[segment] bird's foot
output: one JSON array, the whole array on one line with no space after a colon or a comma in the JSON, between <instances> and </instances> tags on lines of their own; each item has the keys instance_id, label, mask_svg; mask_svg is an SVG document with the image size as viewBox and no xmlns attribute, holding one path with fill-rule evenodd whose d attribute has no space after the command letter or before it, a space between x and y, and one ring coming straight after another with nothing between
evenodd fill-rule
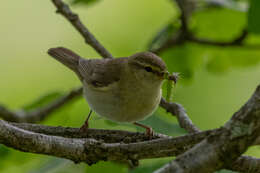
<instances>
[{"instance_id":1,"label":"bird's foot","mask_svg":"<svg viewBox=\"0 0 260 173\"><path fill-rule=\"evenodd\" d=\"M152 128L146 125L136 122L133 123L138 126L146 129L146 133L145 133L148 138L151 139L153 138L155 134Z\"/></svg>"},{"instance_id":2,"label":"bird's foot","mask_svg":"<svg viewBox=\"0 0 260 173\"><path fill-rule=\"evenodd\" d=\"M85 122L80 128L80 132L82 133L86 133L88 131L89 125L88 127L88 122Z\"/></svg>"},{"instance_id":3,"label":"bird's foot","mask_svg":"<svg viewBox=\"0 0 260 173\"><path fill-rule=\"evenodd\" d=\"M85 133L88 131L89 126L88 122L92 112L92 111L91 109L86 120L85 119L85 123L80 127L80 132Z\"/></svg>"},{"instance_id":4,"label":"bird's foot","mask_svg":"<svg viewBox=\"0 0 260 173\"><path fill-rule=\"evenodd\" d=\"M154 137L155 134L152 128L151 127L147 127L149 128L146 128L146 137L147 135L150 140Z\"/></svg>"}]
</instances>

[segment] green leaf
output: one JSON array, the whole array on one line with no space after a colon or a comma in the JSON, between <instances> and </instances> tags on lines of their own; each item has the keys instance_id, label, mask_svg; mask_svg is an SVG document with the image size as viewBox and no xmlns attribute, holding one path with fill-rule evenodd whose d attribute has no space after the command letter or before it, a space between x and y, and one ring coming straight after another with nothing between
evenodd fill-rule
<instances>
[{"instance_id":1,"label":"green leaf","mask_svg":"<svg viewBox=\"0 0 260 173\"><path fill-rule=\"evenodd\" d=\"M260 19L259 21L260 17L260 1L258 0L251 0L250 2L250 6L248 14L248 26L249 32L257 34L260 34Z\"/></svg>"},{"instance_id":2,"label":"green leaf","mask_svg":"<svg viewBox=\"0 0 260 173\"><path fill-rule=\"evenodd\" d=\"M227 42L232 40L242 33L242 31L246 24L246 14L241 12L234 11L227 9L214 9L216 10L204 11L195 13L193 19L193 27L196 28L196 33L197 37L207 38L212 40L219 41L225 41ZM199 56L204 56L204 63L207 65L203 65L208 71L215 73L221 73L228 72L231 68L236 67L247 67L255 65L260 61L260 52L259 48L251 48L247 47L247 44L253 45L255 44L259 44L259 38L251 36L247 39L244 46L239 47L227 46L224 47L214 46L198 45L203 49L199 50Z\"/></svg>"},{"instance_id":3,"label":"green leaf","mask_svg":"<svg viewBox=\"0 0 260 173\"><path fill-rule=\"evenodd\" d=\"M209 56L209 60L207 64L206 65L207 70L214 73L226 72L229 68L230 64L231 66L229 58L226 56L225 52L223 53L224 52L219 52L213 53L212 51L211 56L210 58Z\"/></svg>"},{"instance_id":4,"label":"green leaf","mask_svg":"<svg viewBox=\"0 0 260 173\"><path fill-rule=\"evenodd\" d=\"M164 52L163 52L161 56L165 62L170 73L175 72L181 73L180 74L180 78L183 82L183 80L187 80L192 78L194 73L202 63L203 61L203 49L199 46L192 44L186 44L184 45L175 47Z\"/></svg>"},{"instance_id":5,"label":"green leaf","mask_svg":"<svg viewBox=\"0 0 260 173\"><path fill-rule=\"evenodd\" d=\"M194 14L191 23L191 27L195 30L196 36L199 37L216 40L217 41L229 41L236 37L240 34L247 24L247 18L246 13L235 11L228 9L211 9L213 10L209 10L199 11L195 13ZM205 44L200 46L205 47Z\"/></svg>"},{"instance_id":6,"label":"green leaf","mask_svg":"<svg viewBox=\"0 0 260 173\"><path fill-rule=\"evenodd\" d=\"M254 49L250 49L238 47L223 48L215 47L210 47L205 51L207 56L206 67L210 72L218 73L221 73L229 71L232 67L248 67L256 65L260 62L260 50Z\"/></svg>"},{"instance_id":7,"label":"green leaf","mask_svg":"<svg viewBox=\"0 0 260 173\"><path fill-rule=\"evenodd\" d=\"M113 127L117 126L121 125L117 123L109 120L106 120L105 118L104 122L108 125Z\"/></svg>"},{"instance_id":8,"label":"green leaf","mask_svg":"<svg viewBox=\"0 0 260 173\"><path fill-rule=\"evenodd\" d=\"M100 0L73 0L72 3L73 4L80 4L89 5L97 2L98 1Z\"/></svg>"},{"instance_id":9,"label":"green leaf","mask_svg":"<svg viewBox=\"0 0 260 173\"><path fill-rule=\"evenodd\" d=\"M59 172L63 172L62 170L68 169L68 166L70 162L68 160L57 158L51 158L46 162L44 162L39 165L41 166L38 166L30 171L30 173L43 173L54 172L58 173ZM70 168L70 170L73 170L73 168Z\"/></svg>"},{"instance_id":10,"label":"green leaf","mask_svg":"<svg viewBox=\"0 0 260 173\"><path fill-rule=\"evenodd\" d=\"M46 94L29 104L24 106L23 109L27 111L30 110L43 106L60 97L63 95L61 92L52 92L47 94Z\"/></svg>"},{"instance_id":11,"label":"green leaf","mask_svg":"<svg viewBox=\"0 0 260 173\"><path fill-rule=\"evenodd\" d=\"M174 81L168 80L167 81L167 88L166 101L169 102L171 101L172 90L173 82Z\"/></svg>"},{"instance_id":12,"label":"green leaf","mask_svg":"<svg viewBox=\"0 0 260 173\"><path fill-rule=\"evenodd\" d=\"M6 147L5 146L0 144L0 153L1 159L2 159L8 155L10 154L10 150Z\"/></svg>"},{"instance_id":13,"label":"green leaf","mask_svg":"<svg viewBox=\"0 0 260 173\"><path fill-rule=\"evenodd\" d=\"M155 114L140 122L147 125L151 127L152 127L155 132L164 134L169 135L177 135L184 134L185 132L185 130L181 128L180 127L178 124L169 122L168 121L163 119L164 118L162 117L166 115L160 115L162 114L155 113ZM143 132L144 132L144 129L140 127L136 126L137 130Z\"/></svg>"},{"instance_id":14,"label":"green leaf","mask_svg":"<svg viewBox=\"0 0 260 173\"><path fill-rule=\"evenodd\" d=\"M162 53L161 56L165 61L170 72L180 72L181 77L181 81L187 81L187 79L191 79L196 71L200 68L204 67L211 72L216 73L221 73L228 72L231 68L236 67L247 67L255 65L260 62L260 50L257 48L251 48L247 47L247 45L239 47L229 46L223 47L215 46L211 46L196 44L187 43L182 46L177 46L170 49ZM245 26L246 22L246 17L245 13L234 11L227 9L214 9L216 10L204 11L196 12L193 17L192 27L195 31L197 37L205 38L210 39L216 41L228 41L232 40L241 34L242 30ZM251 37L246 40L249 45L259 44L259 39L256 37Z\"/></svg>"},{"instance_id":15,"label":"green leaf","mask_svg":"<svg viewBox=\"0 0 260 173\"><path fill-rule=\"evenodd\" d=\"M159 160L155 162L151 162L150 160L151 164L148 164L142 165L132 170L129 170L128 173L148 173L153 172L158 169L170 161L168 160Z\"/></svg>"},{"instance_id":16,"label":"green leaf","mask_svg":"<svg viewBox=\"0 0 260 173\"><path fill-rule=\"evenodd\" d=\"M85 171L87 173L92 173L109 172L126 172L127 169L125 165L112 162L105 162L101 161L96 164L94 164L90 166L87 165Z\"/></svg>"}]
</instances>

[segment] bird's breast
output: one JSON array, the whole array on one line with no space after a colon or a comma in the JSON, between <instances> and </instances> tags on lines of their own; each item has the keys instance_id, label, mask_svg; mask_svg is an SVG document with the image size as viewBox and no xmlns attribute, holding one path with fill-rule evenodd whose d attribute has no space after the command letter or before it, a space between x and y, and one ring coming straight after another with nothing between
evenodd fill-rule
<instances>
[{"instance_id":1,"label":"bird's breast","mask_svg":"<svg viewBox=\"0 0 260 173\"><path fill-rule=\"evenodd\" d=\"M100 88L95 88L87 84L84 84L84 96L92 110L101 116L116 122L133 122L137 121L142 120L150 115L155 111L159 104L161 97L161 90L160 86L147 88L143 88L138 86L133 83L128 86L123 86L118 83L113 83L108 86Z\"/></svg>"}]
</instances>

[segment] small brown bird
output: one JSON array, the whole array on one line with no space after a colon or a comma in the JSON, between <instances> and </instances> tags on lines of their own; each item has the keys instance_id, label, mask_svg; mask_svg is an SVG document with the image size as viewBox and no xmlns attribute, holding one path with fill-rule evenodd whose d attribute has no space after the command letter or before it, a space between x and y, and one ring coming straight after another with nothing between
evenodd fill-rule
<instances>
[{"instance_id":1,"label":"small brown bird","mask_svg":"<svg viewBox=\"0 0 260 173\"><path fill-rule=\"evenodd\" d=\"M129 57L110 59L85 59L65 48L59 47L49 49L48 54L56 59L75 72L83 84L83 88L84 96L88 103L91 109L101 116L116 122L124 122L133 123L146 129L147 135L151 136L153 132L151 127L141 124L137 122L150 116L156 109L159 105L162 93L161 87L167 73L166 66L162 59L156 55L150 52L143 52L135 54ZM81 128L83 130L88 128L88 122L91 112L90 113L85 123Z\"/></svg>"}]
</instances>

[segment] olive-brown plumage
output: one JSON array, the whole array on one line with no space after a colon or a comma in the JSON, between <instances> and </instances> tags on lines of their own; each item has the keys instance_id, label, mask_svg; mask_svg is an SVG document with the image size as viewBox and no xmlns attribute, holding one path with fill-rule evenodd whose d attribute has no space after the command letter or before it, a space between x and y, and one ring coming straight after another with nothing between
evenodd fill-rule
<instances>
[{"instance_id":1,"label":"olive-brown plumage","mask_svg":"<svg viewBox=\"0 0 260 173\"><path fill-rule=\"evenodd\" d=\"M110 59L84 59L66 48L59 48L55 48L49 49L48 53L53 57L75 72L83 84L84 97L85 97L91 109L101 116L117 122L134 122L142 120L152 114L158 106L161 98L161 88L166 70L166 66L160 57L150 52L145 52L137 53L129 57Z\"/></svg>"}]
</instances>

